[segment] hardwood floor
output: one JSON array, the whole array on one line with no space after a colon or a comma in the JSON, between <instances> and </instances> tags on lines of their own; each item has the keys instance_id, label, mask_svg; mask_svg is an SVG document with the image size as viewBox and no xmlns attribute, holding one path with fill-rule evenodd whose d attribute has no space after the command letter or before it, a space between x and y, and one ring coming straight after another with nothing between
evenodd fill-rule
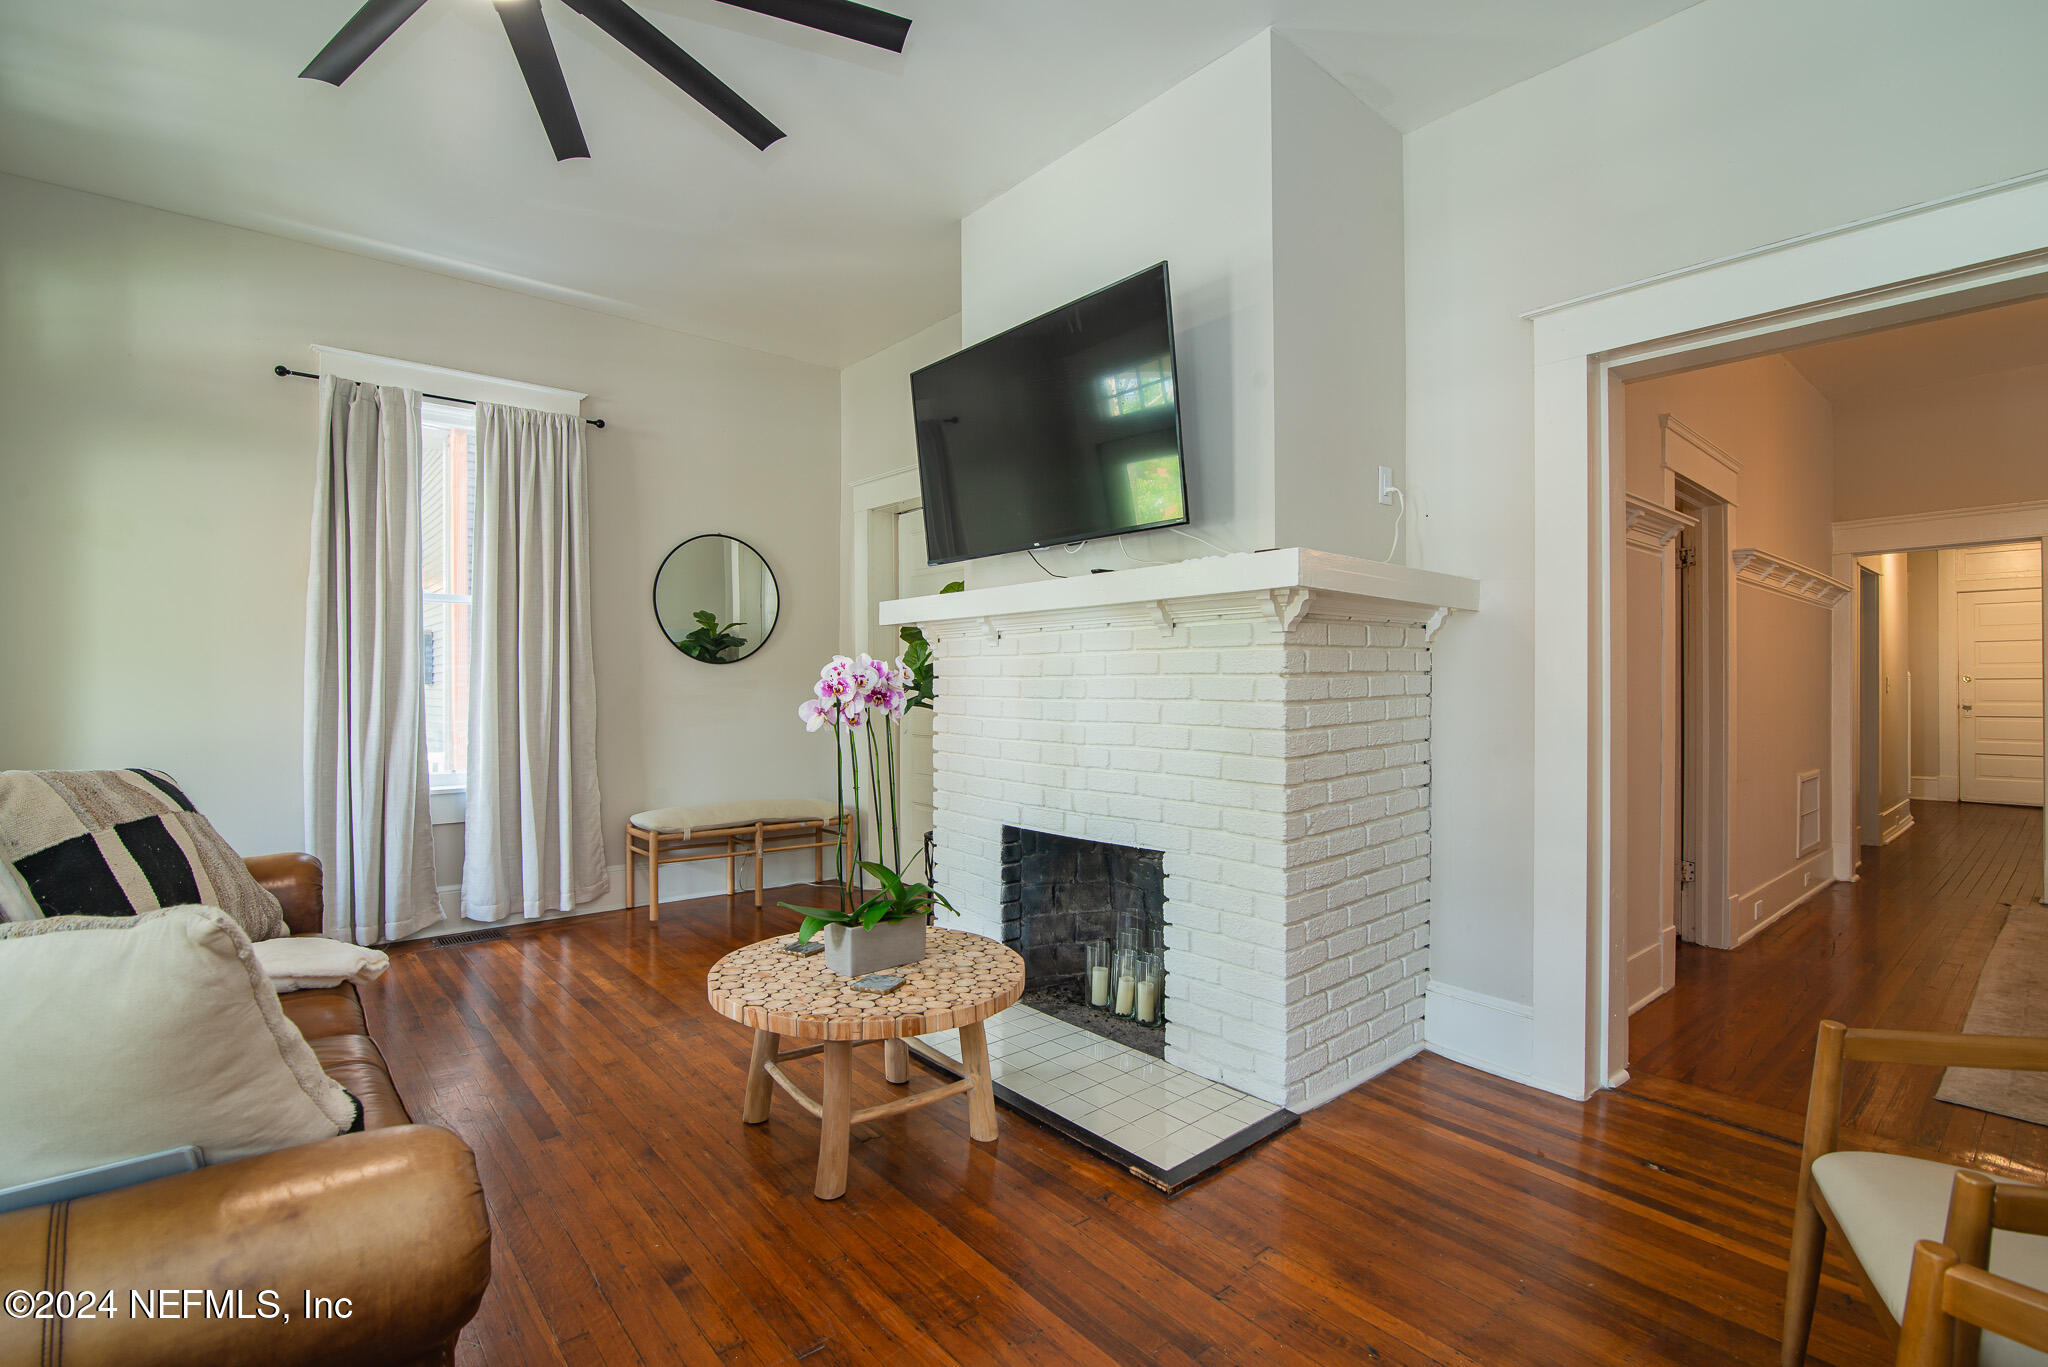
<instances>
[{"instance_id":1,"label":"hardwood floor","mask_svg":"<svg viewBox=\"0 0 2048 1367\"><path fill-rule=\"evenodd\" d=\"M1632 1091L1660 1082L1699 1089L1791 1114L1803 1114L1816 1028L1821 1019L1901 1029L1961 1030L1982 965L2013 903L2038 901L2042 893L2041 814L2039 809L1915 801L1914 827L1888 847L1866 849L1861 880L1832 887L1735 952L1682 945L1675 990L1637 1012L1630 1023ZM1966 1163L2027 1175L2048 1171L2048 1128L1934 1100L1938 1068L1854 1067L1845 1084L1844 1125Z\"/></svg>"},{"instance_id":2,"label":"hardwood floor","mask_svg":"<svg viewBox=\"0 0 2048 1367\"><path fill-rule=\"evenodd\" d=\"M1730 1016L1744 1064L1728 1071L1764 1099L1722 1096L1679 1074L1711 1055L1673 1005L1660 1049L1673 1071L1575 1105L1424 1054L1317 1111L1244 1159L1172 1200L1007 1111L995 1144L970 1143L964 1106L940 1105L855 1130L849 1194L829 1204L810 1196L817 1125L781 1101L765 1127L738 1123L748 1036L705 1006L703 973L721 953L793 923L715 899L667 907L657 928L625 912L558 923L467 946L400 946L389 974L363 991L375 1030L415 1116L456 1130L477 1150L494 1226L494 1282L459 1351L462 1364L955 1363L1763 1364L1775 1360L1800 1103L1783 1104L1782 1080L1805 1066L1778 1059L1742 1015L1769 1016L1795 1040L1811 1003L1743 1003L1741 982L1690 980L1684 1002ZM1886 1361L1884 1344L1843 1267L1829 1263L1811 1361L1857 1367ZM878 1059L861 1058L854 1105L884 1099ZM1859 1115L1887 1123L1906 1112L1866 1090Z\"/></svg>"}]
</instances>

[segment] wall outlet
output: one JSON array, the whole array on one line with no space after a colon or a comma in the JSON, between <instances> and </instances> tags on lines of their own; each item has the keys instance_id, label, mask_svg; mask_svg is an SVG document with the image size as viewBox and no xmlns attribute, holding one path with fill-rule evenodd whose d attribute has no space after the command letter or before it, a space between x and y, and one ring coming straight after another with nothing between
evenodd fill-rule
<instances>
[{"instance_id":1,"label":"wall outlet","mask_svg":"<svg viewBox=\"0 0 2048 1367\"><path fill-rule=\"evenodd\" d=\"M1389 504L1393 502L1395 489L1392 468L1382 465L1378 467L1378 503Z\"/></svg>"}]
</instances>

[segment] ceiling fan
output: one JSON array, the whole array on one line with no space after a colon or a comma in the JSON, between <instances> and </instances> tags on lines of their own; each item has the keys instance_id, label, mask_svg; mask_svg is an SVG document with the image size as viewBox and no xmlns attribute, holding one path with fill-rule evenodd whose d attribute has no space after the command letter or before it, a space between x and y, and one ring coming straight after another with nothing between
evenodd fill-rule
<instances>
[{"instance_id":1,"label":"ceiling fan","mask_svg":"<svg viewBox=\"0 0 2048 1367\"><path fill-rule=\"evenodd\" d=\"M623 0L563 0L759 149L763 150L786 134ZM558 161L590 155L539 0L495 0L495 5ZM723 3L900 53L912 21L846 0L719 0ZM423 5L426 0L367 0L300 75L339 86Z\"/></svg>"}]
</instances>

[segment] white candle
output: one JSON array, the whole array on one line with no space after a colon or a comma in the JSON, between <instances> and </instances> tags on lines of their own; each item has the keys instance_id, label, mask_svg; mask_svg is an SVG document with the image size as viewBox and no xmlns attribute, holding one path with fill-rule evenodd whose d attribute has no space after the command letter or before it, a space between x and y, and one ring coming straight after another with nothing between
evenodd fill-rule
<instances>
[{"instance_id":1,"label":"white candle","mask_svg":"<svg viewBox=\"0 0 2048 1367\"><path fill-rule=\"evenodd\" d=\"M1132 976L1121 976L1118 981L1116 996L1115 1014L1122 1016L1131 1014L1136 983Z\"/></svg>"},{"instance_id":2,"label":"white candle","mask_svg":"<svg viewBox=\"0 0 2048 1367\"><path fill-rule=\"evenodd\" d=\"M1159 992L1158 984L1148 980L1139 984L1136 989L1136 1020L1148 1023L1155 1019Z\"/></svg>"},{"instance_id":3,"label":"white candle","mask_svg":"<svg viewBox=\"0 0 2048 1367\"><path fill-rule=\"evenodd\" d=\"M1089 1004L1098 1008L1108 1003L1110 971L1108 965L1100 965L1089 969Z\"/></svg>"}]
</instances>

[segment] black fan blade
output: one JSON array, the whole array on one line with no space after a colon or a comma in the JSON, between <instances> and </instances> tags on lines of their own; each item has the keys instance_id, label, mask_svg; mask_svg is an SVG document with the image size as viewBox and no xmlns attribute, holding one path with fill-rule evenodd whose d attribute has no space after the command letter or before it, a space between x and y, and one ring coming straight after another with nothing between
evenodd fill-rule
<instances>
[{"instance_id":1,"label":"black fan blade","mask_svg":"<svg viewBox=\"0 0 2048 1367\"><path fill-rule=\"evenodd\" d=\"M846 0L721 0L727 4L900 53L911 25L911 20Z\"/></svg>"},{"instance_id":2,"label":"black fan blade","mask_svg":"<svg viewBox=\"0 0 2048 1367\"><path fill-rule=\"evenodd\" d=\"M539 0L497 0L497 9L539 115L558 161L590 156Z\"/></svg>"},{"instance_id":3,"label":"black fan blade","mask_svg":"<svg viewBox=\"0 0 2048 1367\"><path fill-rule=\"evenodd\" d=\"M667 37L664 33L621 0L565 0L571 6L761 150L785 136L781 130Z\"/></svg>"},{"instance_id":4,"label":"black fan blade","mask_svg":"<svg viewBox=\"0 0 2048 1367\"><path fill-rule=\"evenodd\" d=\"M368 0L299 75L339 86L424 4L426 0Z\"/></svg>"}]
</instances>

